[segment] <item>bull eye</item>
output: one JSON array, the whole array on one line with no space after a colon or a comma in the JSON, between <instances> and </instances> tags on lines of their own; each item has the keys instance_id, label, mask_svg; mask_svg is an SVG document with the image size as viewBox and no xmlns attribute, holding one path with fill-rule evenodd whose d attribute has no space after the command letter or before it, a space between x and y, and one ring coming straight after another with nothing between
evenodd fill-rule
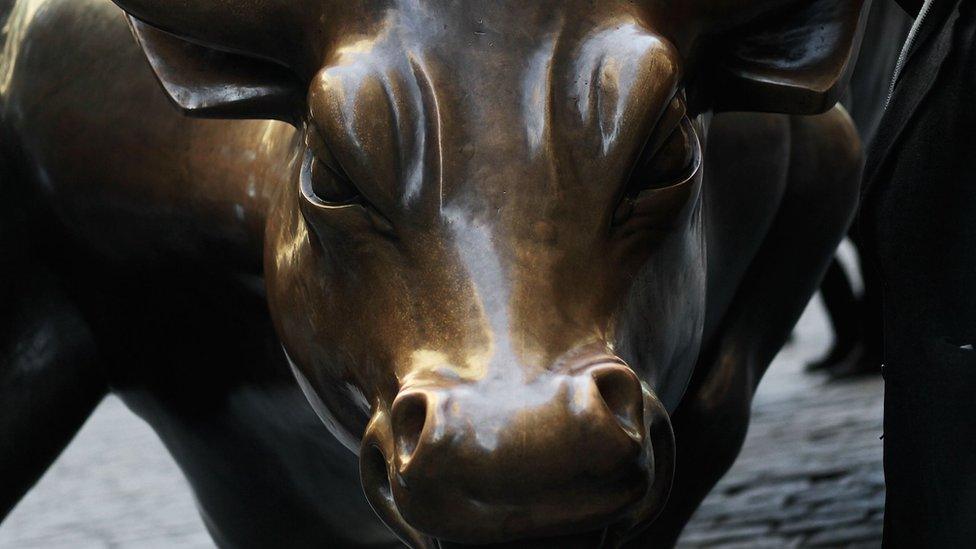
<instances>
[{"instance_id":1,"label":"bull eye","mask_svg":"<svg viewBox=\"0 0 976 549\"><path fill-rule=\"evenodd\" d=\"M699 139L691 120L686 116L682 116L679 122L674 126L663 140L653 139L648 143L629 179L622 198L614 214L613 223L619 225L631 218L635 213L642 210L646 212L661 209L656 217L664 219L664 210L671 210L680 205L680 200L675 200L676 196L687 194L687 189L699 173L702 162L702 153ZM660 202L661 208L654 208L656 201Z\"/></svg>"},{"instance_id":2,"label":"bull eye","mask_svg":"<svg viewBox=\"0 0 976 549\"><path fill-rule=\"evenodd\" d=\"M676 185L686 181L693 175L696 168L697 144L697 137L689 119L685 116L655 151L646 151L632 174L627 194L636 200L643 192L662 189Z\"/></svg>"},{"instance_id":3,"label":"bull eye","mask_svg":"<svg viewBox=\"0 0 976 549\"><path fill-rule=\"evenodd\" d=\"M358 190L333 156L315 129L308 129L306 136L307 149L301 176L303 194L311 201L321 206L337 207L362 203L362 196Z\"/></svg>"}]
</instances>

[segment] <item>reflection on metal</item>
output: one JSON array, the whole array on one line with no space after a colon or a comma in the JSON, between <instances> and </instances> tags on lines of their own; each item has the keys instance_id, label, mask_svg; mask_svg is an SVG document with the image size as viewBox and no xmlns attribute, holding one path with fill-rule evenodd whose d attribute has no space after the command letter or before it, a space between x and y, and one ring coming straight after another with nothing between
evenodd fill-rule
<instances>
[{"instance_id":1,"label":"reflection on metal","mask_svg":"<svg viewBox=\"0 0 976 549\"><path fill-rule=\"evenodd\" d=\"M20 53L20 48L23 43L24 35L38 9L44 5L47 0L18 0L13 5L12 10L7 16L6 22L0 30L0 42L3 46L0 56L0 98L6 94L15 71L16 63ZM0 4L0 16L4 15L2 12L4 4Z\"/></svg>"},{"instance_id":2,"label":"reflection on metal","mask_svg":"<svg viewBox=\"0 0 976 549\"><path fill-rule=\"evenodd\" d=\"M678 11L658 2L567 0L559 2L472 1L116 0L126 13L105 0L18 0L6 28L0 92L4 156L23 178L7 187L17 208L31 206L27 230L47 256L22 260L23 271L39 268L65 288L61 310L79 311L77 334L98 349L100 386L114 388L157 429L190 478L214 536L225 546L272 545L285 537L296 546L393 544L395 536L417 547L499 544L576 547L671 544L703 496L736 456L752 391L815 287L851 217L861 150L848 116L831 105L842 88L861 25L862 1L816 0L797 10L768 12L770 2L695 0ZM64 366L35 349L26 358L46 388ZM0 396L0 417L28 417L37 403ZM793 113L717 115L712 108ZM265 292L245 282L262 276Z\"/></svg>"}]
</instances>

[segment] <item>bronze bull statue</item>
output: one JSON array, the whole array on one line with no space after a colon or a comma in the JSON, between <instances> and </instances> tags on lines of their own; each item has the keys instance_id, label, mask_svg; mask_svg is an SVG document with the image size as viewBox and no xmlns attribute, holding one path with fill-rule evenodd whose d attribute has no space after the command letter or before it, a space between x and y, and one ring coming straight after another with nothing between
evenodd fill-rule
<instances>
[{"instance_id":1,"label":"bronze bull statue","mask_svg":"<svg viewBox=\"0 0 976 549\"><path fill-rule=\"evenodd\" d=\"M641 547L673 544L691 513L735 458L746 431L752 393L816 287L854 213L862 151L852 122L835 104L846 84L869 3L858 0L490 0L116 0L28 0L0 0L3 40L0 62L0 296L0 515L27 491L108 391L117 394L158 432L192 485L207 527L221 547L444 547Z\"/></svg>"}]
</instances>

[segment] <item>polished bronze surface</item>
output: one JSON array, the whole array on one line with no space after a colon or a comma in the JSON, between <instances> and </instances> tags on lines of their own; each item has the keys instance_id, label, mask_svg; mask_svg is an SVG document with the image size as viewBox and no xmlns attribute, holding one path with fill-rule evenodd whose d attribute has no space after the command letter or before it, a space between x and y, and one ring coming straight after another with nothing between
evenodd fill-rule
<instances>
[{"instance_id":1,"label":"polished bronze surface","mask_svg":"<svg viewBox=\"0 0 976 549\"><path fill-rule=\"evenodd\" d=\"M848 116L831 107L844 87L867 3L852 0L528 1L118 0L124 12L106 0L0 0L5 29L0 77L5 294L14 306L4 313L0 391L0 429L18 448L0 447L4 510L29 487L106 390L115 391L157 430L191 481L211 532L221 546L387 546L401 540L415 547L499 544L571 547L668 545L739 450L753 390L819 281L854 209L861 150ZM710 114L731 109L790 114Z\"/></svg>"}]
</instances>

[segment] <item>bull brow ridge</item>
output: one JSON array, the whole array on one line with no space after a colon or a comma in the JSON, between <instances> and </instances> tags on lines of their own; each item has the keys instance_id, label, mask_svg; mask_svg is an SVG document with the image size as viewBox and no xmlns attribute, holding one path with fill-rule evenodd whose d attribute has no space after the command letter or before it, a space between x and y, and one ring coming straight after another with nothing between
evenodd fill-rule
<instances>
[{"instance_id":1,"label":"bull brow ridge","mask_svg":"<svg viewBox=\"0 0 976 549\"><path fill-rule=\"evenodd\" d=\"M428 158L429 150L427 143L427 136L432 136L433 144L436 148L436 156L434 160L436 171L438 199L438 214L443 215L444 180L443 167L443 141L442 134L443 130L440 105L428 70L421 61L413 55L409 55L408 58L420 91L424 120L424 158Z\"/></svg>"}]
</instances>

